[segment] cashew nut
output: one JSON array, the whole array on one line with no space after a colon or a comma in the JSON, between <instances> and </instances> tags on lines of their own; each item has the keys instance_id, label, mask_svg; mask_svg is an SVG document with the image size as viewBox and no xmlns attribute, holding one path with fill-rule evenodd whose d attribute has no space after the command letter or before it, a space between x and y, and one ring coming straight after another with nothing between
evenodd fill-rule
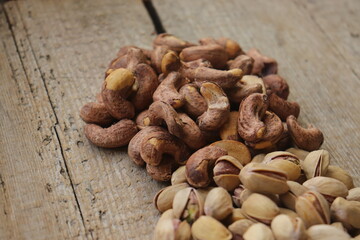
<instances>
[{"instance_id":1,"label":"cashew nut","mask_svg":"<svg viewBox=\"0 0 360 240\"><path fill-rule=\"evenodd\" d=\"M252 74L257 75L265 76L271 74L276 74L278 69L278 65L275 59L262 55L257 49L253 48L246 53L246 54L254 59L254 65L252 70Z\"/></svg>"},{"instance_id":2,"label":"cashew nut","mask_svg":"<svg viewBox=\"0 0 360 240\"><path fill-rule=\"evenodd\" d=\"M240 69L242 70L244 75L250 75L252 71L254 63L254 59L246 55L239 55L233 60L229 60L227 63L228 68L231 69Z\"/></svg>"},{"instance_id":3,"label":"cashew nut","mask_svg":"<svg viewBox=\"0 0 360 240\"><path fill-rule=\"evenodd\" d=\"M183 97L184 95L185 102L183 107L186 113L190 115L192 117L196 118L203 114L207 109L207 104L204 98L200 93L196 84L190 83L191 84L186 84L180 88L179 92Z\"/></svg>"},{"instance_id":4,"label":"cashew nut","mask_svg":"<svg viewBox=\"0 0 360 240\"><path fill-rule=\"evenodd\" d=\"M298 103L294 102L290 102L280 97L274 93L272 93L268 96L269 100L269 109L273 111L275 114L279 116L282 121L286 121L287 117L291 115L293 115L297 118L299 115L300 111L300 107Z\"/></svg>"},{"instance_id":5,"label":"cashew nut","mask_svg":"<svg viewBox=\"0 0 360 240\"><path fill-rule=\"evenodd\" d=\"M81 119L87 123L91 123L99 125L104 127L107 126L111 125L115 120L108 112L104 104L103 103L89 102L82 107L80 111L80 115Z\"/></svg>"},{"instance_id":6,"label":"cashew nut","mask_svg":"<svg viewBox=\"0 0 360 240\"><path fill-rule=\"evenodd\" d=\"M212 38L203 38L199 40L199 41L201 45L218 44L223 47L226 52L227 52L229 60L234 58L240 54L244 53L243 52L240 46L237 42L233 40L228 38L223 37L216 40Z\"/></svg>"},{"instance_id":7,"label":"cashew nut","mask_svg":"<svg viewBox=\"0 0 360 240\"><path fill-rule=\"evenodd\" d=\"M169 48L171 50L179 53L180 52L185 48L190 47L195 45L172 35L167 33L163 33L158 35L156 35L158 36L154 39L153 44L154 47L159 46L165 46Z\"/></svg>"},{"instance_id":8,"label":"cashew nut","mask_svg":"<svg viewBox=\"0 0 360 240\"><path fill-rule=\"evenodd\" d=\"M296 117L291 115L286 120L287 125L292 139L298 148L308 151L313 151L319 149L322 144L324 140L324 136L320 130L311 125L310 125L306 128L301 127L297 121Z\"/></svg>"},{"instance_id":9,"label":"cashew nut","mask_svg":"<svg viewBox=\"0 0 360 240\"><path fill-rule=\"evenodd\" d=\"M267 91L268 94L273 93L286 100L288 98L289 92L289 87L287 83L284 78L276 74L271 74L264 77L263 76L263 81L266 87Z\"/></svg>"},{"instance_id":10,"label":"cashew nut","mask_svg":"<svg viewBox=\"0 0 360 240\"><path fill-rule=\"evenodd\" d=\"M239 115L239 112L237 111L232 111L234 112L230 112L228 119L222 126L220 129L220 136L222 140L233 140L238 141L239 139L239 137L237 127L237 123Z\"/></svg>"},{"instance_id":11,"label":"cashew nut","mask_svg":"<svg viewBox=\"0 0 360 240\"><path fill-rule=\"evenodd\" d=\"M137 129L136 125L133 121L126 119L120 121L107 128L103 128L100 126L93 124L87 124L84 129L85 136L94 144L97 146L107 148L114 148L124 146L128 144L130 140L134 137L138 130Z\"/></svg>"}]
</instances>

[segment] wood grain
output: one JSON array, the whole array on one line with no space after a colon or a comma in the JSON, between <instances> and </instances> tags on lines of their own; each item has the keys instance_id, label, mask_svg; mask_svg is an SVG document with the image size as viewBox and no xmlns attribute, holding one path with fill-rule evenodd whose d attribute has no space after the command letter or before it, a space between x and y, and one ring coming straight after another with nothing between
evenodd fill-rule
<instances>
[{"instance_id":1,"label":"wood grain","mask_svg":"<svg viewBox=\"0 0 360 240\"><path fill-rule=\"evenodd\" d=\"M166 30L185 39L193 41L206 36L217 37L226 36L237 40L245 50L255 46L265 54L278 60L280 67L280 75L284 76L289 83L291 91L290 99L298 101L301 107L300 120L304 123L312 123L323 131L326 139L323 148L329 150L332 157L332 162L348 170L352 175L357 185L360 186L360 150L358 146L360 142L360 112L359 97L360 82L353 70L352 66L345 61L336 47L347 44L338 38L336 43L326 35L314 21L309 12L292 1L281 0L271 1L256 0L252 1L194 1L188 0L172 2L161 0L155 0L154 3ZM354 4L359 6L359 0ZM353 54L359 57L355 52Z\"/></svg>"}]
</instances>

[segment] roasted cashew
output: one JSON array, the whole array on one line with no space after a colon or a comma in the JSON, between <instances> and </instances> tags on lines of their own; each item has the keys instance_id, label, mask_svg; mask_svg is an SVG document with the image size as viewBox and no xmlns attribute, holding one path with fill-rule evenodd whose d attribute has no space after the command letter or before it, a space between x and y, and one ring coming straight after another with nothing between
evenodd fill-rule
<instances>
[{"instance_id":1,"label":"roasted cashew","mask_svg":"<svg viewBox=\"0 0 360 240\"><path fill-rule=\"evenodd\" d=\"M246 55L239 55L235 59L227 61L227 65L230 70L233 69L240 69L242 70L244 75L250 75L252 71L254 64L254 59Z\"/></svg>"},{"instance_id":2,"label":"roasted cashew","mask_svg":"<svg viewBox=\"0 0 360 240\"><path fill-rule=\"evenodd\" d=\"M274 93L272 93L268 96L269 102L269 109L279 116L282 121L286 121L286 120L288 116L293 115L297 118L299 115L300 111L300 107L298 103L294 102L290 102L286 100L285 100Z\"/></svg>"},{"instance_id":3,"label":"roasted cashew","mask_svg":"<svg viewBox=\"0 0 360 240\"><path fill-rule=\"evenodd\" d=\"M207 109L207 104L204 98L200 93L197 85L193 83L189 83L191 84L186 84L180 88L179 92L183 97L184 95L185 102L183 107L186 113L190 115L192 117L196 118L203 114Z\"/></svg>"},{"instance_id":4,"label":"roasted cashew","mask_svg":"<svg viewBox=\"0 0 360 240\"><path fill-rule=\"evenodd\" d=\"M182 51L185 48L190 47L196 45L191 43L190 43L172 35L167 33L163 33L158 35L156 35L158 36L154 39L153 44L154 47L159 46L165 46L169 48L169 49L178 53Z\"/></svg>"},{"instance_id":5,"label":"roasted cashew","mask_svg":"<svg viewBox=\"0 0 360 240\"><path fill-rule=\"evenodd\" d=\"M275 93L275 94L284 99L287 100L289 93L289 87L285 79L280 76L276 74L271 74L264 77L263 76L263 81L265 85L267 90L267 94Z\"/></svg>"},{"instance_id":6,"label":"roasted cashew","mask_svg":"<svg viewBox=\"0 0 360 240\"><path fill-rule=\"evenodd\" d=\"M262 55L257 49L253 48L246 53L246 54L254 59L254 65L252 70L252 74L256 75L265 76L271 74L276 74L278 69L278 65L275 59Z\"/></svg>"},{"instance_id":7,"label":"roasted cashew","mask_svg":"<svg viewBox=\"0 0 360 240\"><path fill-rule=\"evenodd\" d=\"M103 103L89 102L82 107L80 111L80 115L81 119L87 123L91 123L99 125L103 127L105 127L111 125L115 120L108 112L104 104Z\"/></svg>"},{"instance_id":8,"label":"roasted cashew","mask_svg":"<svg viewBox=\"0 0 360 240\"><path fill-rule=\"evenodd\" d=\"M218 39L217 40L212 38L203 38L199 40L200 44L202 45L217 44L224 48L225 51L227 52L229 60L230 59L232 59L243 53L243 52L240 46L237 42L233 40L228 38L223 37Z\"/></svg>"}]
</instances>

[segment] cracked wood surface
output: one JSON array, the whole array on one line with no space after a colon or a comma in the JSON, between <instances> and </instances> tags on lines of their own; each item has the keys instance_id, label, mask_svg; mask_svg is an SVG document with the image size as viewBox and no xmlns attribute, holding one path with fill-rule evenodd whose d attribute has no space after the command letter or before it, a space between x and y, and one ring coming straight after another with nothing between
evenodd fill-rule
<instances>
[{"instance_id":1,"label":"cracked wood surface","mask_svg":"<svg viewBox=\"0 0 360 240\"><path fill-rule=\"evenodd\" d=\"M88 142L82 132L84 124L77 113L83 104L93 100L100 87L105 68L120 46L130 44L151 48L153 25L141 1L109 0L100 1L70 0L23 0L5 2L0 10L0 85L3 92L0 96L0 223L0 239L151 239L152 232L159 215L152 205L152 197L163 185L151 180L144 170L131 163L126 154L126 149L108 150L95 147ZM357 0L324 1L324 6L316 1L248 1L173 1L155 0L154 4L166 30L188 40L196 41L200 37L211 36L215 37L228 36L240 42L245 49L255 46L264 53L277 59L280 65L280 72L289 82L292 92L290 98L302 104L301 121L313 123L324 131L326 138L324 148L329 150L335 163L350 171L358 186L360 182L359 162L356 157L360 155L360 110L358 91L360 86L359 73L359 32L358 17L355 13L360 6Z\"/></svg>"}]
</instances>

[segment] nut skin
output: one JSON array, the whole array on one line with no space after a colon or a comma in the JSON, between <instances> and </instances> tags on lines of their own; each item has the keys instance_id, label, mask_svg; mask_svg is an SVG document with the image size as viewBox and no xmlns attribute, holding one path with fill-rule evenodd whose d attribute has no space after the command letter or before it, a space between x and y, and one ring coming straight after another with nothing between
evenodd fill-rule
<instances>
[{"instance_id":1,"label":"nut skin","mask_svg":"<svg viewBox=\"0 0 360 240\"><path fill-rule=\"evenodd\" d=\"M264 224L260 223L256 223L252 225L251 225L244 234L243 236L243 240L275 240L274 236L270 228Z\"/></svg>"},{"instance_id":2,"label":"nut skin","mask_svg":"<svg viewBox=\"0 0 360 240\"><path fill-rule=\"evenodd\" d=\"M264 158L263 163L276 167L286 172L288 176L288 179L294 181L300 177L301 169L300 160L294 155L290 153L281 151L278 151L267 154Z\"/></svg>"},{"instance_id":3,"label":"nut skin","mask_svg":"<svg viewBox=\"0 0 360 240\"><path fill-rule=\"evenodd\" d=\"M160 126L162 123L162 119L158 118L154 118L151 116L150 115L149 110L145 110L141 112L136 116L136 117L135 121L137 125L137 126L140 130L145 128L149 126Z\"/></svg>"},{"instance_id":4,"label":"nut skin","mask_svg":"<svg viewBox=\"0 0 360 240\"><path fill-rule=\"evenodd\" d=\"M315 225L310 227L307 231L308 240L326 240L330 239L343 240L348 240L352 239L351 236L344 231L337 228L333 226L324 224L318 224L320 225Z\"/></svg>"},{"instance_id":5,"label":"nut skin","mask_svg":"<svg viewBox=\"0 0 360 240\"><path fill-rule=\"evenodd\" d=\"M337 197L334 201L331 206L331 217L334 221L341 222L344 226L346 229L350 230L354 228L359 229L360 227L360 202L356 201L349 201L341 197Z\"/></svg>"},{"instance_id":6,"label":"nut skin","mask_svg":"<svg viewBox=\"0 0 360 240\"><path fill-rule=\"evenodd\" d=\"M279 209L277 205L269 198L261 194L255 193L253 193L246 199L242 205L242 210L243 214L251 220L269 225L270 225L272 219L276 217L279 213Z\"/></svg>"},{"instance_id":7,"label":"nut skin","mask_svg":"<svg viewBox=\"0 0 360 240\"><path fill-rule=\"evenodd\" d=\"M191 230L192 236L194 240L228 240L232 239L232 235L230 231L218 221L215 219L209 216L201 216L192 226Z\"/></svg>"},{"instance_id":8,"label":"nut skin","mask_svg":"<svg viewBox=\"0 0 360 240\"><path fill-rule=\"evenodd\" d=\"M323 195L329 203L331 206L331 204L337 197L341 197L345 198L348 194L348 190L346 186L340 181L332 178L320 176L319 176L312 178L303 183L304 186L311 190L317 191Z\"/></svg>"},{"instance_id":9,"label":"nut skin","mask_svg":"<svg viewBox=\"0 0 360 240\"><path fill-rule=\"evenodd\" d=\"M285 100L287 100L288 97L290 92L289 91L289 87L285 79L280 76L275 74L271 74L264 77L263 76L263 80L267 90L267 92L269 95L273 93Z\"/></svg>"},{"instance_id":10,"label":"nut skin","mask_svg":"<svg viewBox=\"0 0 360 240\"><path fill-rule=\"evenodd\" d=\"M338 166L333 165L329 165L326 173L325 176L328 177L336 179L342 182L346 185L349 190L355 187L354 186L353 180L349 173L343 169Z\"/></svg>"},{"instance_id":11,"label":"nut skin","mask_svg":"<svg viewBox=\"0 0 360 240\"><path fill-rule=\"evenodd\" d=\"M240 182L238 175L243 167L239 161L235 158L228 155L219 158L215 163L214 170L213 168L213 173L214 177L213 178L216 185L225 189L228 191L232 191L237 187L239 186Z\"/></svg>"},{"instance_id":12,"label":"nut skin","mask_svg":"<svg viewBox=\"0 0 360 240\"><path fill-rule=\"evenodd\" d=\"M190 47L195 45L179 38L171 34L165 33L163 33L158 35L157 36L153 41L153 45L154 47L159 46L165 46L169 48L171 50L176 52L180 52L185 48Z\"/></svg>"},{"instance_id":13,"label":"nut skin","mask_svg":"<svg viewBox=\"0 0 360 240\"><path fill-rule=\"evenodd\" d=\"M330 224L330 211L329 206L325 198L319 193L315 191L308 191L297 197L295 207L296 213L301 217L305 224L307 228L314 225L319 224Z\"/></svg>"},{"instance_id":14,"label":"nut skin","mask_svg":"<svg viewBox=\"0 0 360 240\"><path fill-rule=\"evenodd\" d=\"M205 215L210 216L220 221L224 219L232 213L233 209L231 196L230 195L224 188L220 187L216 187L211 190L208 194L205 200L204 207L204 211Z\"/></svg>"},{"instance_id":15,"label":"nut skin","mask_svg":"<svg viewBox=\"0 0 360 240\"><path fill-rule=\"evenodd\" d=\"M223 91L219 86L211 82L207 82L202 84L200 91L206 102L208 107L206 111L202 115L198 117L197 121L200 129L206 131L211 131L219 129L227 120L230 113L230 104L228 99L226 95Z\"/></svg>"},{"instance_id":16,"label":"nut skin","mask_svg":"<svg viewBox=\"0 0 360 240\"><path fill-rule=\"evenodd\" d=\"M159 165L155 166L148 164L146 166L147 174L148 172L149 176L153 178L154 180L164 182L168 181L171 179L171 175L174 167L172 166L174 165L173 160L174 159L170 158L165 157L161 163Z\"/></svg>"},{"instance_id":17,"label":"nut skin","mask_svg":"<svg viewBox=\"0 0 360 240\"><path fill-rule=\"evenodd\" d=\"M320 148L324 140L324 136L320 130L310 125L307 129L300 126L297 121L295 116L291 115L287 117L286 121L291 137L293 141L296 145L298 147L301 149L308 151L312 151L316 150Z\"/></svg>"},{"instance_id":18,"label":"nut skin","mask_svg":"<svg viewBox=\"0 0 360 240\"><path fill-rule=\"evenodd\" d=\"M131 102L126 100L132 92L133 90L132 88L135 82L135 78L132 72L124 68L120 68L115 70L110 74L105 79L102 91L102 96L103 102L111 116L118 120L126 118L133 118L135 114L135 110L134 106Z\"/></svg>"},{"instance_id":19,"label":"nut skin","mask_svg":"<svg viewBox=\"0 0 360 240\"><path fill-rule=\"evenodd\" d=\"M166 187L157 192L153 200L155 207L155 208L161 212L164 212L172 208L172 206L173 200L177 192L183 189L185 189L190 186L186 183L179 183L181 184L177 184Z\"/></svg>"},{"instance_id":20,"label":"nut skin","mask_svg":"<svg viewBox=\"0 0 360 240\"><path fill-rule=\"evenodd\" d=\"M256 75L262 76L266 76L272 74L276 74L278 69L278 65L275 59L267 57L261 54L258 49L252 48L245 54L254 59L254 65L251 74Z\"/></svg>"},{"instance_id":21,"label":"nut skin","mask_svg":"<svg viewBox=\"0 0 360 240\"><path fill-rule=\"evenodd\" d=\"M107 128L103 128L100 126L93 124L89 124L85 125L84 132L85 135L94 145L105 148L115 148L125 146L129 143L131 139L135 136L138 131L135 123L132 120L124 119L120 121Z\"/></svg>"},{"instance_id":22,"label":"nut skin","mask_svg":"<svg viewBox=\"0 0 360 240\"><path fill-rule=\"evenodd\" d=\"M211 181L212 177L212 170L217 159L222 156L227 155L227 151L219 147L213 146L207 146L197 151L191 155L186 164L186 177L189 184L195 187L205 187L209 185Z\"/></svg>"},{"instance_id":23,"label":"nut skin","mask_svg":"<svg viewBox=\"0 0 360 240\"><path fill-rule=\"evenodd\" d=\"M235 59L227 61L227 65L229 69L233 69L237 68L242 70L244 74L245 75L249 75L251 74L254 63L254 59L246 55L240 55L235 58Z\"/></svg>"},{"instance_id":24,"label":"nut skin","mask_svg":"<svg viewBox=\"0 0 360 240\"><path fill-rule=\"evenodd\" d=\"M301 218L297 217L290 217L286 215L282 214L276 216L271 223L271 228L276 239L279 240L307 240L306 230L305 225Z\"/></svg>"},{"instance_id":25,"label":"nut skin","mask_svg":"<svg viewBox=\"0 0 360 240\"><path fill-rule=\"evenodd\" d=\"M209 61L214 68L219 69L224 69L228 60L228 55L225 49L221 46L217 44L208 44L206 45L194 46L183 49L179 55L181 60L186 62L193 61L199 59L204 59Z\"/></svg>"},{"instance_id":26,"label":"nut skin","mask_svg":"<svg viewBox=\"0 0 360 240\"><path fill-rule=\"evenodd\" d=\"M302 163L302 167L305 174L308 180L309 179L318 176L322 176L326 175L330 161L330 157L328 151L324 150L316 150L318 151L314 151L310 152Z\"/></svg>"},{"instance_id":27,"label":"nut skin","mask_svg":"<svg viewBox=\"0 0 360 240\"><path fill-rule=\"evenodd\" d=\"M180 88L179 93L184 97L185 101L183 107L186 113L190 116L194 118L196 118L203 114L207 109L207 103L205 99L200 93L197 85L192 83L188 84L186 84Z\"/></svg>"},{"instance_id":28,"label":"nut skin","mask_svg":"<svg viewBox=\"0 0 360 240\"><path fill-rule=\"evenodd\" d=\"M287 192L289 188L286 182L287 180L287 176L285 172L274 167L261 163L251 163L243 167L239 175L240 180L245 187L254 192L262 193L267 194L281 194Z\"/></svg>"},{"instance_id":29,"label":"nut skin","mask_svg":"<svg viewBox=\"0 0 360 240\"><path fill-rule=\"evenodd\" d=\"M269 109L274 112L277 116L279 116L282 121L286 121L287 117L291 115L295 116L297 118L299 115L300 111L300 107L298 103L294 102L290 102L280 97L274 93L272 93L268 95L269 99Z\"/></svg>"},{"instance_id":30,"label":"nut skin","mask_svg":"<svg viewBox=\"0 0 360 240\"><path fill-rule=\"evenodd\" d=\"M181 86L185 84L186 83L183 78L181 78L180 74L177 72L171 72L160 84L157 88L153 94L153 100L156 101L162 101L167 103L176 109L182 107L185 102L184 96L178 92Z\"/></svg>"},{"instance_id":31,"label":"nut skin","mask_svg":"<svg viewBox=\"0 0 360 240\"><path fill-rule=\"evenodd\" d=\"M80 112L80 116L84 122L98 125L104 127L111 125L115 120L108 112L104 104L103 103L89 102L90 103L86 103L81 109Z\"/></svg>"}]
</instances>

